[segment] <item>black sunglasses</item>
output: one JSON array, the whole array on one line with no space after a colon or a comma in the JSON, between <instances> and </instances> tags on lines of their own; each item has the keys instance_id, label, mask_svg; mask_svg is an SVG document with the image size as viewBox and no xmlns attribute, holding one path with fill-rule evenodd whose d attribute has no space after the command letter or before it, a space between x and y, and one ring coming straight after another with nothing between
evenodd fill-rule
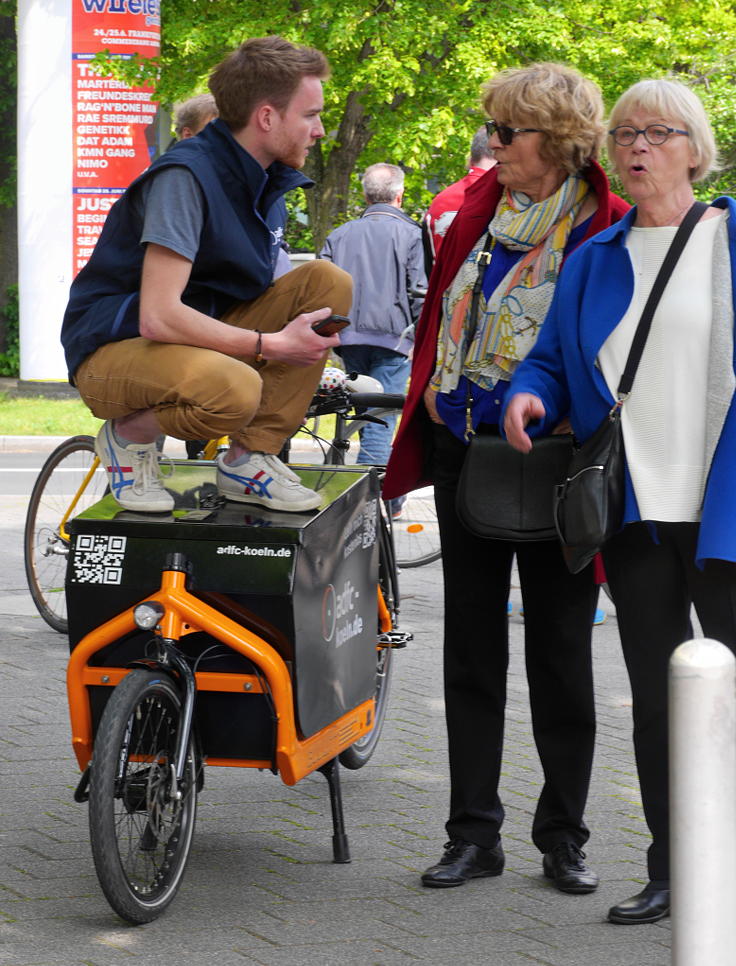
<instances>
[{"instance_id":1,"label":"black sunglasses","mask_svg":"<svg viewBox=\"0 0 736 966\"><path fill-rule=\"evenodd\" d=\"M490 138L493 134L497 134L502 145L507 146L511 144L515 135L521 133L543 133L540 129L512 127L507 125L500 125L494 120L485 121L485 127L487 135Z\"/></svg>"}]
</instances>

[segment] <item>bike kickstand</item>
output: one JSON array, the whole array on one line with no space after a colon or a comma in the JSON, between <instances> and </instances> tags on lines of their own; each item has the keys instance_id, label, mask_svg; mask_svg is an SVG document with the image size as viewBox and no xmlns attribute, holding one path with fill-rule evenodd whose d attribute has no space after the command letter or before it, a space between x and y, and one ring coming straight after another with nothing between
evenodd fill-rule
<instances>
[{"instance_id":1,"label":"bike kickstand","mask_svg":"<svg viewBox=\"0 0 736 966\"><path fill-rule=\"evenodd\" d=\"M351 862L348 840L345 830L339 773L338 759L334 758L318 769L327 779L329 789L333 823L333 834L332 838L333 850L333 862L343 864Z\"/></svg>"}]
</instances>

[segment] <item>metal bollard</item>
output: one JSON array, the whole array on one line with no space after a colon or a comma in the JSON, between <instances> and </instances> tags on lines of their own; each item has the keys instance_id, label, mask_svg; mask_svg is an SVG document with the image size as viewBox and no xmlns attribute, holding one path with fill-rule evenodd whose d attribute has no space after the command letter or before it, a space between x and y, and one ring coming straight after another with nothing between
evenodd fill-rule
<instances>
[{"instance_id":1,"label":"metal bollard","mask_svg":"<svg viewBox=\"0 0 736 966\"><path fill-rule=\"evenodd\" d=\"M736 958L736 665L733 653L718 641L697 638L677 647L670 661L669 694L669 752L670 776L672 925L672 966L732 966Z\"/></svg>"}]
</instances>

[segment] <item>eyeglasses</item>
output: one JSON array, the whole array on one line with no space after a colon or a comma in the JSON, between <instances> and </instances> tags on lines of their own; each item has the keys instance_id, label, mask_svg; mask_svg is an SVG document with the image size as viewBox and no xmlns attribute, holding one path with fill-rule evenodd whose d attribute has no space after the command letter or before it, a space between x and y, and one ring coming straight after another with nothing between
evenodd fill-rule
<instances>
[{"instance_id":1,"label":"eyeglasses","mask_svg":"<svg viewBox=\"0 0 736 966\"><path fill-rule=\"evenodd\" d=\"M516 134L525 133L543 133L540 129L512 127L498 124L495 120L490 120L485 122L486 135L490 138L493 134L497 134L502 145L507 146L511 144L513 139Z\"/></svg>"},{"instance_id":2,"label":"eyeglasses","mask_svg":"<svg viewBox=\"0 0 736 966\"><path fill-rule=\"evenodd\" d=\"M677 129L661 124L652 124L643 129L637 129L629 125L620 125L608 132L613 138L616 144L622 146L629 146L634 143L639 134L643 134L648 143L655 145L663 144L671 134L689 136L689 131Z\"/></svg>"}]
</instances>

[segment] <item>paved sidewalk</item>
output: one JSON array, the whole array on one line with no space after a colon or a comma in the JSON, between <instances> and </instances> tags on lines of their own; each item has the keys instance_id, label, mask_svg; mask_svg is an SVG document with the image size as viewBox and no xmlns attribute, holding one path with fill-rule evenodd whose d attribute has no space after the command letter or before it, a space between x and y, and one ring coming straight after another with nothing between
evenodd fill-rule
<instances>
[{"instance_id":1,"label":"paved sidewalk","mask_svg":"<svg viewBox=\"0 0 736 966\"><path fill-rule=\"evenodd\" d=\"M331 828L326 782L317 774L288 789L274 775L235 769L208 769L200 804L192 855L181 891L166 915L147 927L129 928L114 916L98 888L89 847L86 807L71 800L78 776L70 745L64 678L68 645L37 617L25 588L21 543L23 500L10 498L0 521L4 561L0 581L0 966L115 966L119 964L248 966L387 966L452 963L467 966L665 966L670 963L668 920L651 926L617 927L603 922L609 905L640 890L647 837L641 814L630 737L630 699L613 615L594 632L599 723L597 753L587 821L593 830L587 857L603 880L596 894L576 897L559 894L542 876L541 861L528 836L541 775L531 735L521 648L523 628L515 589L506 750L502 794L508 810L503 838L508 867L500 878L477 880L454 890L422 890L417 876L441 854L448 793L441 679L441 564L403 573L403 624L415 632L414 644L398 655L388 724L374 759L360 772L342 772L345 813L353 861L344 867L331 864Z\"/></svg>"},{"instance_id":2,"label":"paved sidewalk","mask_svg":"<svg viewBox=\"0 0 736 966\"><path fill-rule=\"evenodd\" d=\"M0 435L0 452L14 453L37 452L48 454L70 436L36 436ZM307 438L297 437L291 441L291 446L294 451L302 453L314 452L316 457L321 451L317 443ZM165 451L168 456L179 458L187 458L185 442L167 436L165 446Z\"/></svg>"}]
</instances>

